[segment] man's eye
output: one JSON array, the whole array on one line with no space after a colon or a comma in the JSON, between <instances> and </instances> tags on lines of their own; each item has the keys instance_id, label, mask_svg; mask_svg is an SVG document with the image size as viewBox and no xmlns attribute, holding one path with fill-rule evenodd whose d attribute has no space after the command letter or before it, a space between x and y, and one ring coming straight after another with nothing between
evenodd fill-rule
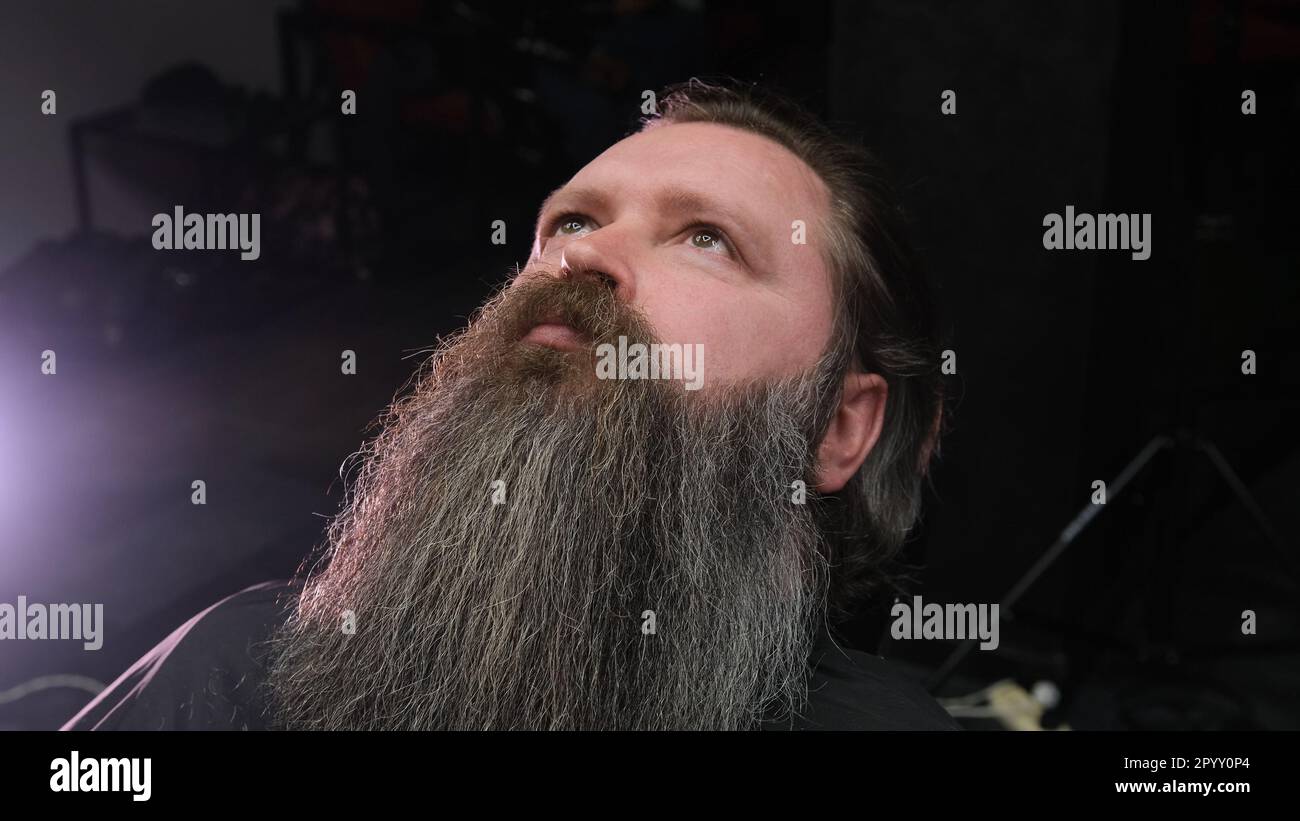
<instances>
[{"instance_id":1,"label":"man's eye","mask_svg":"<svg viewBox=\"0 0 1300 821\"><path fill-rule=\"evenodd\" d=\"M692 244L696 247L707 250L717 250L727 253L731 253L731 247L725 235L719 230L711 226L704 225L695 227L691 239Z\"/></svg>"},{"instance_id":2,"label":"man's eye","mask_svg":"<svg viewBox=\"0 0 1300 821\"><path fill-rule=\"evenodd\" d=\"M733 254L733 249L724 232L711 225L704 224L693 227L690 243L697 248L729 254ZM550 232L573 236L588 227L589 219L584 215L577 212L562 214L554 219Z\"/></svg>"},{"instance_id":3,"label":"man's eye","mask_svg":"<svg viewBox=\"0 0 1300 821\"><path fill-rule=\"evenodd\" d=\"M588 220L581 214L572 213L570 214L564 214L557 218L555 225L553 229L565 234L571 234L581 230Z\"/></svg>"}]
</instances>

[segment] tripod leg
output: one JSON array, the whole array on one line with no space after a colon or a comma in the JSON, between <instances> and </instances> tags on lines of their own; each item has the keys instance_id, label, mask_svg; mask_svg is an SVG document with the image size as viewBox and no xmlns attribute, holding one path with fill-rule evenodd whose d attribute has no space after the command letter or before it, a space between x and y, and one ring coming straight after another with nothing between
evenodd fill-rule
<instances>
[{"instance_id":1,"label":"tripod leg","mask_svg":"<svg viewBox=\"0 0 1300 821\"><path fill-rule=\"evenodd\" d=\"M1273 526L1246 486L1241 480L1214 444L1206 440L1198 439L1197 446L1208 458L1231 488L1238 499L1250 514L1293 575L1294 579L1300 582L1300 566L1294 553L1288 547L1283 537Z\"/></svg>"},{"instance_id":2,"label":"tripod leg","mask_svg":"<svg viewBox=\"0 0 1300 821\"><path fill-rule=\"evenodd\" d=\"M1102 510L1101 506L1089 503L1085 505L1029 570L1020 578L1000 603L1000 611L1009 613L1022 596L1033 584L1066 550L1075 539ZM1151 440L1125 467L1110 485L1109 497L1112 501L1155 455L1173 444L1173 439L1165 435L1158 435ZM968 639L959 645L927 683L927 689L933 693L945 683L976 643Z\"/></svg>"}]
</instances>

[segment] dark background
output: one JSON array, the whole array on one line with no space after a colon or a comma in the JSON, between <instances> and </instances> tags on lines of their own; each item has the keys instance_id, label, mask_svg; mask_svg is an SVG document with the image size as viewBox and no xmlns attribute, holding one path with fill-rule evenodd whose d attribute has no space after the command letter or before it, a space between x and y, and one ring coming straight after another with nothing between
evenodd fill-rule
<instances>
[{"instance_id":1,"label":"dark background","mask_svg":"<svg viewBox=\"0 0 1300 821\"><path fill-rule=\"evenodd\" d=\"M414 0L100 4L59 1L6 11L0 49L0 602L103 602L105 647L93 653L70 641L0 643L0 728L55 728L91 696L78 688L14 689L48 674L82 674L106 684L185 619L229 592L293 572L341 501L340 466L440 334L453 330L528 254L532 218L542 196L635 126L643 90L722 73L784 91L878 151L899 183L959 370L950 380L955 412L909 561L926 602L999 602L1077 513L1156 434L1177 437L1003 616L1000 649L972 654L941 691L956 696L1002 678L1055 682L1065 699L1045 722L1080 728L1300 728L1300 600L1297 565L1300 456L1292 427L1300 404L1297 125L1300 120L1300 8L1291 2L1069 3L806 2L795 4L600 2L519 8L504 3L433 4ZM242 263L235 252L154 251L149 218L180 203L190 212L261 212L261 259ZM1126 252L1044 251L1042 217L1069 204L1081 212L1152 213L1152 258L1134 262ZM887 600L844 627L845 637L925 678L954 647L946 642L883 642ZM1212 441L1267 519L1256 519L1193 441ZM339 114L342 88L357 91L357 115ZM40 375L40 353L57 351L58 376ZM58 92L57 115L40 114L43 89ZM957 115L940 115L942 90L957 92ZM1242 89L1257 92L1258 114L1240 113ZM357 375L340 374L342 350L357 352ZM207 482L207 505L190 504L192 480ZM1257 613L1258 634L1242 636L1241 612ZM1242 350L1257 352L1258 373L1241 374ZM496 219L507 223L507 245L490 244Z\"/></svg>"}]
</instances>

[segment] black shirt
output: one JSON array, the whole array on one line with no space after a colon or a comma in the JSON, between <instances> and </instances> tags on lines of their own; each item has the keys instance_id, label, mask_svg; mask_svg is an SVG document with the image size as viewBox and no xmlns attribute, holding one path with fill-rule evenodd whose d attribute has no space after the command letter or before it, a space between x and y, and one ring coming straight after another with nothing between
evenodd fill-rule
<instances>
[{"instance_id":1,"label":"black shirt","mask_svg":"<svg viewBox=\"0 0 1300 821\"><path fill-rule=\"evenodd\" d=\"M267 730L261 687L266 675L266 640L286 617L293 602L293 589L283 581L257 584L219 601L190 619L157 645L64 725L64 730ZM811 659L814 665L808 703L803 713L791 720L763 725L763 729L890 730L951 730L960 728L925 690L898 672L879 656L841 648L824 631Z\"/></svg>"}]
</instances>

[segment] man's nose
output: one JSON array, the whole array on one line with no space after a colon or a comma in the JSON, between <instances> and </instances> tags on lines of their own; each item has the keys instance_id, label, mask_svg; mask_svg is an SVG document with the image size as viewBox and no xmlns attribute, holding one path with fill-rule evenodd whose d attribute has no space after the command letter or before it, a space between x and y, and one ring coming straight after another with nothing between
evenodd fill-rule
<instances>
[{"instance_id":1,"label":"man's nose","mask_svg":"<svg viewBox=\"0 0 1300 821\"><path fill-rule=\"evenodd\" d=\"M590 236L568 242L562 251L559 268L560 275L566 277L593 277L604 283L614 290L618 298L626 302L632 300L634 287L633 278L625 263L620 260L603 244Z\"/></svg>"}]
</instances>

